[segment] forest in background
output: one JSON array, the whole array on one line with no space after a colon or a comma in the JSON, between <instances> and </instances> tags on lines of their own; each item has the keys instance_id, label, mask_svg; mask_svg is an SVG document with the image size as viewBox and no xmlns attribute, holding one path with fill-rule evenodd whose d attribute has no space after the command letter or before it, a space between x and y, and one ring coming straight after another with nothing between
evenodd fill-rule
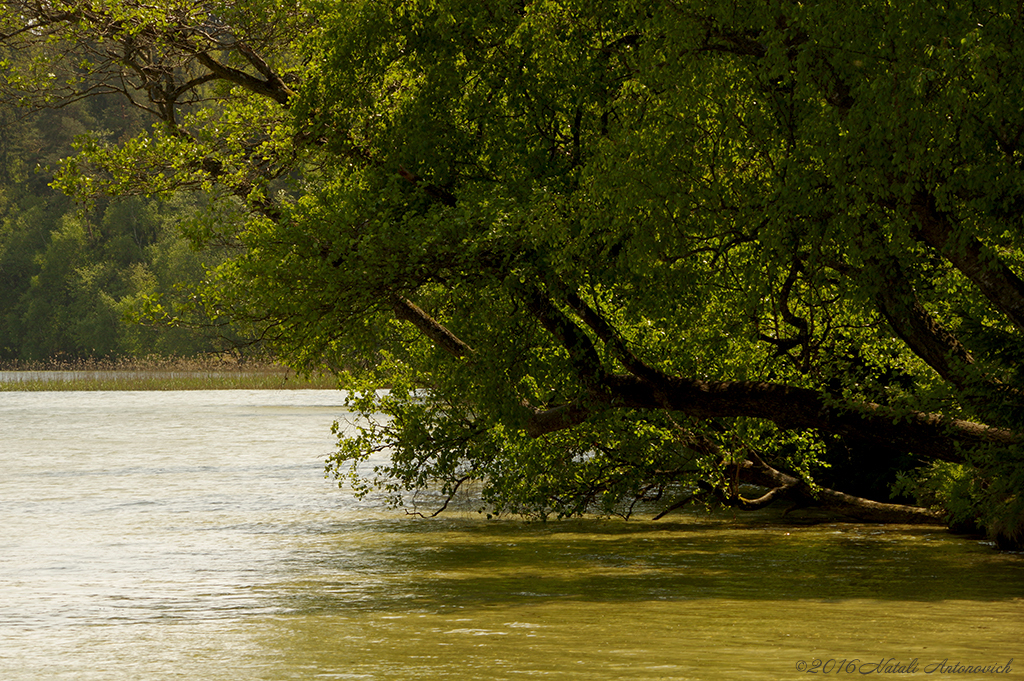
<instances>
[{"instance_id":1,"label":"forest in background","mask_svg":"<svg viewBox=\"0 0 1024 681\"><path fill-rule=\"evenodd\" d=\"M50 185L59 160L74 153L75 138L87 133L114 143L137 135L152 123L145 113L122 98L108 95L84 98L59 108L23 109L9 97L0 104L0 361L7 363L78 362L87 360L156 357L188 357L239 349L226 342L225 326L212 323L205 329L141 323L133 316L149 298L187 296L189 287L201 278L205 264L215 263L219 256L215 247L197 248L183 237L181 225L195 218L203 200L199 194L180 194L158 198L137 197L107 198L88 203L77 202Z\"/></svg>"}]
</instances>

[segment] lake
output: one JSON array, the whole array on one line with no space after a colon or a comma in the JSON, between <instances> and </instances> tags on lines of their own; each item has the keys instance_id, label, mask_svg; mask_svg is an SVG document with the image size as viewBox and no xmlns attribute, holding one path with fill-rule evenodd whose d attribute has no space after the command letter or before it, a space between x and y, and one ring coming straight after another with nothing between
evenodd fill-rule
<instances>
[{"instance_id":1,"label":"lake","mask_svg":"<svg viewBox=\"0 0 1024 681\"><path fill-rule=\"evenodd\" d=\"M156 392L0 392L0 679L136 680L423 679L801 679L824 675L928 678L1024 678L1024 558L933 527L777 524L762 516L680 514L657 521L588 519L543 523L488 519L467 511L427 520L383 508L373 499L358 501L323 475L324 460L333 449L332 421L351 421L337 390Z\"/></svg>"}]
</instances>

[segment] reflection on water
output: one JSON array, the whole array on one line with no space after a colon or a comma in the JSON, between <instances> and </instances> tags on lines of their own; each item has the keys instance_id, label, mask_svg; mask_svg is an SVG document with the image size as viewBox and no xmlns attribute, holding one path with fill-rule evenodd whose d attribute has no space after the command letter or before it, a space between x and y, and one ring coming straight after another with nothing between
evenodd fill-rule
<instances>
[{"instance_id":1,"label":"reflection on water","mask_svg":"<svg viewBox=\"0 0 1024 681\"><path fill-rule=\"evenodd\" d=\"M991 678L991 675L923 673L927 663L1001 664L1017 656L1024 671L1024 560L933 528L835 525L788 526L694 515L656 523L591 520L537 524L464 517L416 520L354 500L322 477L323 460L332 448L330 422L345 415L340 394L326 391L221 391L168 393L1 393L0 403L0 679L498 679L532 677L567 679L801 679L796 664L814 659L918 659L921 678Z\"/></svg>"}]
</instances>

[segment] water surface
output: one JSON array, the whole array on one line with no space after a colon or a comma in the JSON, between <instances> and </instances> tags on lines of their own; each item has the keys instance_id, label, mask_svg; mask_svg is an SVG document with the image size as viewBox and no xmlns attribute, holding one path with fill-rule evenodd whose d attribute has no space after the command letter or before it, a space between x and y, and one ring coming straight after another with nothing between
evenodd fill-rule
<instances>
[{"instance_id":1,"label":"water surface","mask_svg":"<svg viewBox=\"0 0 1024 681\"><path fill-rule=\"evenodd\" d=\"M1008 674L943 672L955 665L1001 665L1016 657L1024 671L1024 565L1019 555L995 553L989 545L928 527L844 525L801 526L689 514L654 523L593 520L535 524L459 515L423 521L356 500L323 477L323 461L333 448L330 424L347 416L338 391L81 392L0 392L0 679L154 679L790 679L816 677L813 660L856 660L855 677L884 659L918 664L906 678L1024 678L1014 665Z\"/></svg>"}]
</instances>

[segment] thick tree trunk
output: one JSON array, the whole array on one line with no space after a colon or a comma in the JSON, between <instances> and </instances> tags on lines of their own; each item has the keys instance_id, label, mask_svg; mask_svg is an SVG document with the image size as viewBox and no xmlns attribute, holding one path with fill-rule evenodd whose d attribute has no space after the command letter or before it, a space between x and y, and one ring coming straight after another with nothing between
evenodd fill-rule
<instances>
[{"instance_id":1,"label":"thick tree trunk","mask_svg":"<svg viewBox=\"0 0 1024 681\"><path fill-rule=\"evenodd\" d=\"M1012 445L1020 441L1017 433L980 424L920 412L898 413L872 403L863 403L856 406L831 404L820 394L810 389L760 382L710 382L676 377L669 379L668 385L656 388L632 376L612 374L606 378L607 393L594 396L589 402L581 401L534 413L528 420L527 429L530 435L536 437L580 423L597 412L613 408L624 408L678 411L697 418L737 417L742 416L765 419L784 429L815 429L899 448L929 459L962 462L960 448L986 444Z\"/></svg>"}]
</instances>

